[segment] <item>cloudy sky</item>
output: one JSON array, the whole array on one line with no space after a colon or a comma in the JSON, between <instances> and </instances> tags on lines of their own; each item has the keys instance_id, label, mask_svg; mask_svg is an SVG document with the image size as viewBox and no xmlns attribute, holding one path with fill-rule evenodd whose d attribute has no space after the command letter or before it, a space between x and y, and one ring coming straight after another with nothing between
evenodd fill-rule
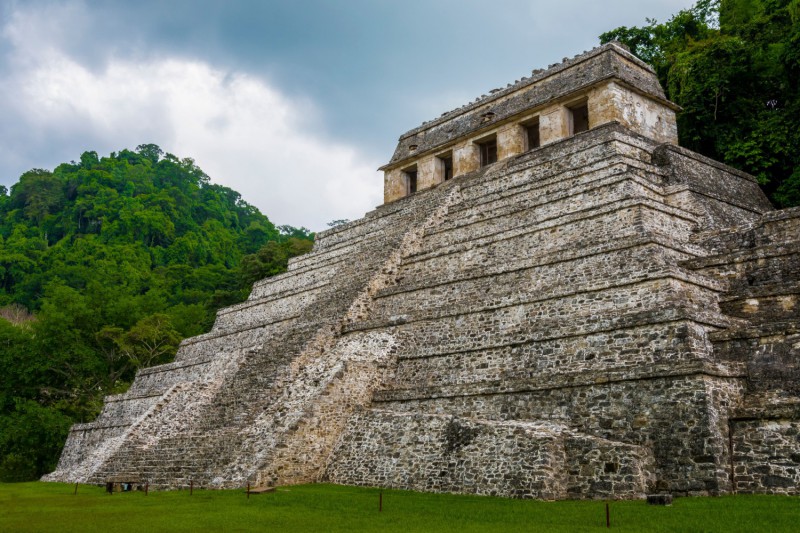
<instances>
[{"instance_id":1,"label":"cloudy sky","mask_svg":"<svg viewBox=\"0 0 800 533\"><path fill-rule=\"evenodd\" d=\"M382 202L382 177L375 169L389 160L399 135L423 122L540 68L598 45L598 34L622 25L643 25L647 17L663 21L695 0L250 0L0 1L0 184L11 186L24 171L78 159L85 150L102 155L152 142L179 157L191 157L216 182L235 189L276 223L322 229L333 219L355 219Z\"/></svg>"}]
</instances>

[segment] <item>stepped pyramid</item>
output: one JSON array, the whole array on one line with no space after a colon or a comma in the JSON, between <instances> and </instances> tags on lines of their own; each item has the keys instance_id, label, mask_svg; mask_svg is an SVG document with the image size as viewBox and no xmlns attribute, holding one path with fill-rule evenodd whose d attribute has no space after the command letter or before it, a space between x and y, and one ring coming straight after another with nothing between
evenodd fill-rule
<instances>
[{"instance_id":1,"label":"stepped pyramid","mask_svg":"<svg viewBox=\"0 0 800 533\"><path fill-rule=\"evenodd\" d=\"M385 203L362 218L319 234L312 253L291 260L288 272L256 283L247 302L220 310L211 333L183 341L174 363L141 370L127 393L108 397L97 421L73 426L57 470L44 479L101 483L114 479L138 480L159 488L262 486L323 481L344 484L549 499L586 498L637 498L652 492L692 495L743 492L799 494L800 483L800 253L800 209L774 211L752 177L677 146L676 106L667 101L652 69L615 42L527 76L404 134L385 171Z\"/></svg>"}]
</instances>

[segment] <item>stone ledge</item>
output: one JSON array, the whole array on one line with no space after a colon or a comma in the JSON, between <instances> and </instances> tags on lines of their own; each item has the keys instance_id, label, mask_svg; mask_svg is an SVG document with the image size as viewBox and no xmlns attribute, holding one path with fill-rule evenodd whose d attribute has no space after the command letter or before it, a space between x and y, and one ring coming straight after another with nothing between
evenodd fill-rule
<instances>
[{"instance_id":1,"label":"stone ledge","mask_svg":"<svg viewBox=\"0 0 800 533\"><path fill-rule=\"evenodd\" d=\"M215 339L225 337L244 332L262 328L298 319L303 316L301 312L297 314L277 320L237 328L213 331L183 340L180 345L181 347L188 346Z\"/></svg>"},{"instance_id":2,"label":"stone ledge","mask_svg":"<svg viewBox=\"0 0 800 533\"><path fill-rule=\"evenodd\" d=\"M746 250L742 250L704 257L700 257L683 262L681 265L694 270L716 266L728 266L732 264L751 262L767 258L773 258L797 255L800 251L800 241L778 244L768 244Z\"/></svg>"},{"instance_id":3,"label":"stone ledge","mask_svg":"<svg viewBox=\"0 0 800 533\"><path fill-rule=\"evenodd\" d=\"M577 260L590 256L630 249L641 246L655 245L669 250L688 255L697 256L703 252L702 248L676 241L668 236L655 231L644 235L623 236L611 242L602 242L583 247L576 251L574 246L566 245L560 248L551 248L545 253L535 254L526 259L509 262L501 266L482 268L475 267L461 269L462 277L452 277L447 281L439 282L429 279L421 279L418 283L408 282L403 285L411 290L479 278L490 273L502 274L542 266ZM700 274L703 279L708 279L709 287L715 286L722 290L727 285L714 278ZM406 258L403 262L404 266L425 262L429 259ZM382 290L379 294L386 292L390 295L391 291L388 287Z\"/></svg>"},{"instance_id":4,"label":"stone ledge","mask_svg":"<svg viewBox=\"0 0 800 533\"><path fill-rule=\"evenodd\" d=\"M385 228L378 228L368 234L361 236L356 241L344 241L343 243L319 250L315 249L308 253L290 259L295 259L289 265L286 274L303 274L314 270L320 267L319 263L323 262L321 266L337 264L339 256L345 256L353 250L357 250L368 248L375 243L387 240ZM271 278L267 278L256 283L267 283Z\"/></svg>"},{"instance_id":5,"label":"stone ledge","mask_svg":"<svg viewBox=\"0 0 800 533\"><path fill-rule=\"evenodd\" d=\"M800 398L795 398L779 403L768 405L743 407L734 410L729 419L731 423L759 420L800 420Z\"/></svg>"},{"instance_id":6,"label":"stone ledge","mask_svg":"<svg viewBox=\"0 0 800 533\"><path fill-rule=\"evenodd\" d=\"M160 397L164 394L162 393L145 394L135 395L128 395L128 393L124 393L115 395L111 395L104 397L104 403L110 403L128 401L151 398Z\"/></svg>"},{"instance_id":7,"label":"stone ledge","mask_svg":"<svg viewBox=\"0 0 800 533\"><path fill-rule=\"evenodd\" d=\"M685 319L670 319L664 320L658 320L635 322L607 329L599 329L584 333L569 333L554 336L552 329L549 336L541 336L534 339L516 340L504 342L497 342L478 347L444 351L423 353L416 352L412 354L398 355L398 361L410 361L443 358L455 355L463 355L486 352L492 350L499 350L565 339L580 338L590 335L598 335L606 333L626 331L657 326L666 326L672 324L690 324L695 322ZM725 361L724 365L741 365L741 363L734 361Z\"/></svg>"},{"instance_id":8,"label":"stone ledge","mask_svg":"<svg viewBox=\"0 0 800 533\"><path fill-rule=\"evenodd\" d=\"M500 208L490 209L492 215L476 220L470 220L466 218L455 218L461 213L482 208L484 204L480 203L467 207L452 214L455 219L452 224L439 228L426 235L431 236L445 234L471 226L488 222L515 217L522 213L530 212L545 205L550 206L559 202L568 202L572 199L583 196L588 192L598 191L618 185L632 182L660 197L664 196L657 185L635 173L630 172L630 167L623 162L614 162L603 168L615 171L618 166L619 170L591 181L581 183L569 189L549 195L539 196L535 202L527 203L523 201L509 202L507 206L514 206L506 209ZM563 210L559 217L592 209L613 203L606 200L604 202L595 204L580 210L571 211ZM508 196L531 194L531 189L524 189ZM487 203L506 201L509 197L502 197L488 201ZM686 213L691 217L697 216L680 208L679 212ZM669 208L677 209L664 201L663 205ZM555 217L543 217L540 221L551 220ZM593 174L600 169L587 173ZM648 199L644 196L636 198Z\"/></svg>"},{"instance_id":9,"label":"stone ledge","mask_svg":"<svg viewBox=\"0 0 800 533\"><path fill-rule=\"evenodd\" d=\"M695 279L676 270L653 273L649 272L638 278L622 280L613 285L611 281L607 285L583 287L579 290L572 290L566 287L560 291L555 291L544 296L527 294L527 298L520 298L500 304L485 304L481 306L450 304L446 307L433 307L423 312L405 316L402 324L410 324L426 321L431 321L490 312L521 306L528 306L539 303L556 302L577 296L596 294L643 285L656 281L675 281L682 282L705 289L710 288L701 284ZM377 319L361 321L353 324L356 327L364 327L372 330L377 327L395 325L396 321L390 316L384 316ZM743 323L742 319L718 313L712 313L721 319L714 325L724 324L728 327ZM584 317L587 313L573 313L574 318ZM684 308L688 310L693 310L689 307ZM345 330L350 331L349 325Z\"/></svg>"},{"instance_id":10,"label":"stone ledge","mask_svg":"<svg viewBox=\"0 0 800 533\"><path fill-rule=\"evenodd\" d=\"M601 164L616 158L620 158L620 163L633 165L642 168L650 168L653 174L663 176L658 167L644 162L619 148L627 146L649 156L649 146L641 146L631 142L634 134L615 123L615 128L604 125L577 136L564 139L524 153L509 161L500 162L485 168L487 173L494 178L486 181L480 174L472 174L464 182L462 188L466 199L474 201L508 192L507 196L513 196L516 189L544 188L558 185L563 179L564 174L575 174L575 178L592 173L595 169L592 165ZM562 143L579 144L577 151L570 154L591 155L591 162L581 161L565 166L562 150L555 149ZM506 183L516 181L519 174L532 171L538 173L535 180L526 180L510 186ZM479 193L471 196L473 189ZM561 165L555 168L550 168L554 165ZM589 137L581 138L582 134ZM455 213L461 211L456 208Z\"/></svg>"},{"instance_id":11,"label":"stone ledge","mask_svg":"<svg viewBox=\"0 0 800 533\"><path fill-rule=\"evenodd\" d=\"M412 195L404 196L377 206L360 219L352 221L346 224L318 232L314 250L317 251L317 242L320 246L320 251L326 249L326 241L340 242L334 237L342 237L344 233L356 228L373 226L395 215L399 217L408 215L414 211L414 199L436 196L434 192L444 190L453 181L464 183L462 182L466 175L457 177L452 180L427 189L422 190ZM373 233L372 229L367 233ZM431 195L425 194L430 191ZM482 173L477 172L469 174Z\"/></svg>"},{"instance_id":12,"label":"stone ledge","mask_svg":"<svg viewBox=\"0 0 800 533\"><path fill-rule=\"evenodd\" d=\"M249 299L241 303L219 309L217 312L217 316L225 315L245 310L257 306L264 305L297 296L302 294L321 289L329 285L331 281L325 281L314 285L303 285L298 288L292 289L278 293L273 294L255 299Z\"/></svg>"},{"instance_id":13,"label":"stone ledge","mask_svg":"<svg viewBox=\"0 0 800 533\"><path fill-rule=\"evenodd\" d=\"M465 200L463 208L456 207L451 214L456 215L470 206L483 204L485 199L496 199L511 198L525 191L529 192L547 188L563 186L564 179L579 180L583 177L617 165L625 165L663 178L657 167L643 162L630 154L620 150L620 146L626 146L647 153L644 148L630 143L628 137L620 136L599 137L597 142L580 148L579 154L592 156L591 162L579 161L566 167L562 156L542 160L532 159L536 152L531 152L529 158L504 167L504 163L497 163L501 168L500 173L493 167L487 167L487 172L493 179L485 179L479 176L466 180L462 187ZM533 172L536 176L518 177L527 172ZM660 186L658 182L653 182L648 179L650 185ZM469 194L473 189L481 192L477 194ZM579 183L576 187L581 186L592 181ZM562 167L551 168L554 163ZM553 145L547 145L543 150Z\"/></svg>"},{"instance_id":14,"label":"stone ledge","mask_svg":"<svg viewBox=\"0 0 800 533\"><path fill-rule=\"evenodd\" d=\"M800 295L800 281L790 281L783 283L776 283L761 285L748 286L722 296L719 301L723 303L739 301L744 299L791 295Z\"/></svg>"},{"instance_id":15,"label":"stone ledge","mask_svg":"<svg viewBox=\"0 0 800 533\"><path fill-rule=\"evenodd\" d=\"M584 151L605 144L618 143L637 150L645 157L636 163L652 167L654 174L665 175L661 167L651 164L651 152L661 144L628 128L617 121L610 121L578 134L562 138L543 146L536 148L515 156L507 161L507 170L509 174L534 168L539 165L558 161L562 156L564 152L576 152L575 148ZM552 153L556 154L552 157L544 158ZM580 145L576 147L569 146L572 144Z\"/></svg>"},{"instance_id":16,"label":"stone ledge","mask_svg":"<svg viewBox=\"0 0 800 533\"><path fill-rule=\"evenodd\" d=\"M679 184L677 185L669 185L665 187L664 194L666 198L688 191L696 195L720 202L721 203L747 211L756 215L763 215L764 211L755 210L753 207L737 201L735 197L725 197L710 189L699 187L693 184Z\"/></svg>"},{"instance_id":17,"label":"stone ledge","mask_svg":"<svg viewBox=\"0 0 800 533\"><path fill-rule=\"evenodd\" d=\"M800 334L800 325L795 321L785 321L783 322L776 322L752 326L747 326L712 332L710 334L710 340L713 342L721 342L733 340L750 339L757 339L763 337L769 337L777 335L791 335Z\"/></svg>"},{"instance_id":18,"label":"stone ledge","mask_svg":"<svg viewBox=\"0 0 800 533\"><path fill-rule=\"evenodd\" d=\"M644 208L681 219L693 224L698 224L698 220L687 213L665 205L643 199L623 199L610 203L573 212L566 215L554 216L543 220L534 228L524 227L517 227L482 236L474 240L461 242L431 251L407 256L406 261L410 258L418 261L460 253L470 249L477 248L523 236L538 233L555 228L569 225L575 222L588 220L634 208Z\"/></svg>"},{"instance_id":19,"label":"stone ledge","mask_svg":"<svg viewBox=\"0 0 800 533\"><path fill-rule=\"evenodd\" d=\"M380 290L375 297L377 299L475 280L534 269L545 266L571 262L591 257L605 255L641 247L659 246L682 253L690 253L674 247L674 243L669 243L667 238L657 234L651 234L647 236L638 236L622 238L611 243L587 247L576 251L573 247L567 245L562 248L534 258L518 261L513 261L496 268L476 269L464 269L461 277L416 280L388 287ZM663 271L654 274L654 276L670 277L717 292L724 292L727 288L727 283L715 278L665 265ZM617 285L606 285L605 287L623 286L635 281L641 281L647 279L657 279L645 277L626 281ZM575 294L579 292L591 292L601 289L589 288L584 291L565 292L564 294Z\"/></svg>"},{"instance_id":20,"label":"stone ledge","mask_svg":"<svg viewBox=\"0 0 800 533\"><path fill-rule=\"evenodd\" d=\"M93 422L88 423L75 424L70 428L70 432L82 432L107 429L124 428L131 427L134 423L126 424L114 424L98 425Z\"/></svg>"},{"instance_id":21,"label":"stone ledge","mask_svg":"<svg viewBox=\"0 0 800 533\"><path fill-rule=\"evenodd\" d=\"M745 320L727 316L720 313L710 312L704 309L684 308L663 309L637 312L622 311L615 314L609 313L604 313L603 318L609 328L626 327L622 324L638 320L649 323L649 318L657 316L664 318L655 322L669 322L686 319L718 328L729 328L734 326L747 324ZM426 322L432 322L495 311L506 308L528 305L542 301L563 299L564 295L540 300L535 299L528 301L453 313L442 313L438 316L408 319L408 316L401 322L396 322L389 316L378 320L358 322L346 325L342 328L343 333L372 330L382 328ZM557 330L563 323L563 319L556 318L536 321L537 327L534 331L538 333L544 330ZM594 313L590 311L583 315L572 314L572 318L589 316ZM570 336L587 334L590 330L586 330ZM604 331L605 328L591 329L591 332ZM661 279L678 279L674 276L666 276ZM579 291L565 297L583 294ZM629 284L634 286L640 282Z\"/></svg>"},{"instance_id":22,"label":"stone ledge","mask_svg":"<svg viewBox=\"0 0 800 533\"><path fill-rule=\"evenodd\" d=\"M540 379L531 379L510 381L478 382L469 384L386 390L376 391L373 395L373 402L384 403L470 396L489 396L564 389L569 388L583 388L609 384L635 381L675 379L695 376L734 379L744 379L746 376L741 369L731 368L727 365L701 364L688 364L683 368L677 368L673 365L667 364L632 373L611 371L599 377L597 372L577 372L569 374L555 374L548 377L550 381L542 384Z\"/></svg>"},{"instance_id":23,"label":"stone ledge","mask_svg":"<svg viewBox=\"0 0 800 533\"><path fill-rule=\"evenodd\" d=\"M704 165L713 167L725 172L736 176L752 183L758 184L757 179L753 176L737 169L680 146L664 143L657 148L653 155L653 163L662 166L671 166L673 162L670 156L669 151L698 162Z\"/></svg>"},{"instance_id":24,"label":"stone ledge","mask_svg":"<svg viewBox=\"0 0 800 533\"><path fill-rule=\"evenodd\" d=\"M505 217L580 195L583 191L583 187L590 187L586 190L596 189L604 186L606 181L619 182L619 175L623 175L629 167L620 155L612 155L596 162L596 166L585 172L573 173L573 169L557 173L545 182L532 179L523 182L480 197L467 197L448 214L453 220L443 227L431 231L428 235L435 235L471 225L475 223L467 218L471 211L481 211L483 215L491 214L478 222ZM532 202L515 202L514 198L522 195L535 196ZM592 178L587 181L580 181L584 177L594 175L608 170L608 174ZM498 204L506 204L496 209L484 211L488 204ZM564 180L577 182L568 189L564 189ZM554 191L536 194L540 191L553 187ZM565 174L571 174L568 178Z\"/></svg>"},{"instance_id":25,"label":"stone ledge","mask_svg":"<svg viewBox=\"0 0 800 533\"><path fill-rule=\"evenodd\" d=\"M137 377L140 376L150 375L164 372L168 372L196 366L205 365L211 363L214 359L205 359L207 360L188 362L174 361L171 363L140 369L137 372Z\"/></svg>"}]
</instances>

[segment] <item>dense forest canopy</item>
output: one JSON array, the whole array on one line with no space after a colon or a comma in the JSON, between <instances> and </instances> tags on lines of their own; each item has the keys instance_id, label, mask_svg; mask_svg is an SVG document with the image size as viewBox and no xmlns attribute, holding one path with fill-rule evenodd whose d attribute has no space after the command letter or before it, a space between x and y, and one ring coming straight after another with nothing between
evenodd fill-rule
<instances>
[{"instance_id":1,"label":"dense forest canopy","mask_svg":"<svg viewBox=\"0 0 800 533\"><path fill-rule=\"evenodd\" d=\"M138 368L170 361L181 339L209 330L217 308L245 299L254 280L285 271L289 257L311 250L313 235L303 228L277 227L232 189L212 183L193 161L163 153L157 145L141 145L135 151L123 150L101 159L95 152L84 152L79 161L60 165L53 172L37 169L24 173L10 189L0 188L0 480L31 479L53 469L71 423L94 419L106 394L125 391Z\"/></svg>"},{"instance_id":2,"label":"dense forest canopy","mask_svg":"<svg viewBox=\"0 0 800 533\"><path fill-rule=\"evenodd\" d=\"M693 8L681 11L664 24L650 19L644 27L619 27L600 36L601 42L617 40L629 46L634 54L653 65L669 98L684 109L678 114L678 126L681 145L755 175L774 204L781 207L800 206L800 0L699 0Z\"/></svg>"}]
</instances>

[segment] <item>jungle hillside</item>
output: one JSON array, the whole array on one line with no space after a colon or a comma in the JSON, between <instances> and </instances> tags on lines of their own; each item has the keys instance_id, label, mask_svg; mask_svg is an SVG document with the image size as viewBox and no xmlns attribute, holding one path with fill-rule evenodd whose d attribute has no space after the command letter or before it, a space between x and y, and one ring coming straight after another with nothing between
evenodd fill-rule
<instances>
[{"instance_id":1,"label":"jungle hillside","mask_svg":"<svg viewBox=\"0 0 800 533\"><path fill-rule=\"evenodd\" d=\"M253 281L285 271L289 257L310 251L314 236L305 229L276 225L232 189L211 183L208 176L189 159L180 159L151 144L101 157L92 151L82 154L79 161L61 164L52 171L36 169L24 173L10 189L0 188L0 481L35 479L54 468L71 424L91 420L99 413L104 395L126 391L137 369L171 361L181 340L210 330L217 309L246 299Z\"/></svg>"}]
</instances>

